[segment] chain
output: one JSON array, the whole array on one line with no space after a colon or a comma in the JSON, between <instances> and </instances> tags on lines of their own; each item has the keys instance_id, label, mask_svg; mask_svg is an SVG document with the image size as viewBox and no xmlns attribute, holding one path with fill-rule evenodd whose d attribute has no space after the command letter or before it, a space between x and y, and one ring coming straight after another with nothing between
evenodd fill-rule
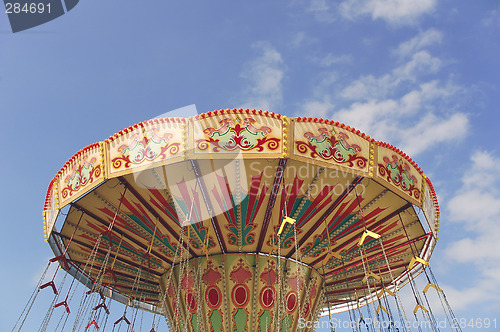
<instances>
[{"instance_id":1,"label":"chain","mask_svg":"<svg viewBox=\"0 0 500 332\"><path fill-rule=\"evenodd\" d=\"M99 235L90 254L82 271L83 276L87 273L87 267L89 267L89 271L88 274L90 279L90 272L94 266L97 253L102 237L103 236ZM75 319L74 324L72 331L74 332L78 329L81 319L83 318L86 306L86 302L88 297L87 294L84 296L82 296ZM89 265L89 261L91 261L90 268Z\"/></svg>"},{"instance_id":2,"label":"chain","mask_svg":"<svg viewBox=\"0 0 500 332\"><path fill-rule=\"evenodd\" d=\"M297 285L297 300L298 298L297 304L297 308L301 309L300 308L301 303L301 299L300 280L302 276L302 266L299 267L301 260L300 253L298 247L297 234L296 223L294 223L293 228L294 228L295 246L296 261ZM299 309L298 311L298 320L300 321L301 316L301 312Z\"/></svg>"},{"instance_id":3,"label":"chain","mask_svg":"<svg viewBox=\"0 0 500 332\"><path fill-rule=\"evenodd\" d=\"M370 285L367 271L367 267L365 266L364 251L362 250L363 246L361 246L360 245L359 250L361 257L364 273L366 278L366 282L370 298L370 301L372 297L372 293ZM371 302L374 312L376 312L375 307L373 303L373 301L371 301ZM379 326L379 331L380 329L380 325L382 324L375 324ZM368 261L367 260L366 265L368 265Z\"/></svg>"},{"instance_id":4,"label":"chain","mask_svg":"<svg viewBox=\"0 0 500 332\"><path fill-rule=\"evenodd\" d=\"M279 331L280 327L281 314L282 290L282 286L281 269L282 271L281 264L282 264L281 259L281 237L278 237L278 249L277 251L278 255L277 259L278 271L278 289L277 300L276 305L277 303L277 308L276 331Z\"/></svg>"},{"instance_id":5,"label":"chain","mask_svg":"<svg viewBox=\"0 0 500 332\"><path fill-rule=\"evenodd\" d=\"M12 332L14 331L16 327L19 323L22 317L22 321L19 326L18 331L20 331L37 297L40 291L40 287L45 277L51 263L50 261L49 261L34 291L28 301L12 330Z\"/></svg>"},{"instance_id":6,"label":"chain","mask_svg":"<svg viewBox=\"0 0 500 332\"><path fill-rule=\"evenodd\" d=\"M239 159L235 159L235 163L236 183L237 206L236 211L236 221L238 225L238 230L239 234L238 239L238 250L241 254L242 251L243 233L243 225L242 227L243 221L241 207L241 194L240 171L240 163Z\"/></svg>"},{"instance_id":7,"label":"chain","mask_svg":"<svg viewBox=\"0 0 500 332\"><path fill-rule=\"evenodd\" d=\"M54 310L54 306L58 299L60 293L57 293L54 297L52 302L46 315L38 331L40 332L44 332L47 328ZM62 289L67 276L67 273L65 273L61 282L60 287Z\"/></svg>"}]
</instances>

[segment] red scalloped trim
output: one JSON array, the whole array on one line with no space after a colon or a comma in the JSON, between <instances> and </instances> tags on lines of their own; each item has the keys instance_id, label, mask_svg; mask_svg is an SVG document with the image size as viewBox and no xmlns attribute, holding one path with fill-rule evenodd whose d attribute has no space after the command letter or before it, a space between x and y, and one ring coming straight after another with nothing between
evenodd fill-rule
<instances>
[{"instance_id":1,"label":"red scalloped trim","mask_svg":"<svg viewBox=\"0 0 500 332\"><path fill-rule=\"evenodd\" d=\"M80 150L71 157L61 168L57 174L56 177L62 174L67 167L72 164L74 160L82 154L95 148L100 146L100 142L98 142L89 145Z\"/></svg>"},{"instance_id":2,"label":"red scalloped trim","mask_svg":"<svg viewBox=\"0 0 500 332\"><path fill-rule=\"evenodd\" d=\"M378 145L392 150L401 155L413 166L417 169L419 173L423 175L423 172L419 166L407 155L399 149L389 144L380 141L376 141L368 135L354 128L339 122L322 118L302 117L297 117L295 121L302 122L309 122L333 125L353 133L369 141ZM191 121L224 114L241 114L258 115L281 119L283 115L272 112L253 109L240 109L224 109L211 111L204 113L202 113L190 118ZM184 123L189 119L176 117L174 118L164 117L166 118L158 118L145 121L135 124L116 133L104 141L105 143L109 143L115 140L119 137L140 127L144 128L144 124L154 124L174 122L179 122ZM99 146L100 143L93 143L74 154L72 158L67 161L51 182L48 189L44 208L46 207L49 193L52 188L53 184L59 175L81 154L94 148ZM435 192L429 179L426 178L432 189L433 197L439 215L439 209Z\"/></svg>"},{"instance_id":3,"label":"red scalloped trim","mask_svg":"<svg viewBox=\"0 0 500 332\"><path fill-rule=\"evenodd\" d=\"M140 127L142 128L146 125L175 122L179 123L184 123L186 122L186 118L176 117L166 117L164 118L157 118L144 121L130 126L114 134L107 139L104 140L105 143L109 143L126 134Z\"/></svg>"},{"instance_id":4,"label":"red scalloped trim","mask_svg":"<svg viewBox=\"0 0 500 332\"><path fill-rule=\"evenodd\" d=\"M49 200L53 187L53 186L57 179L57 176L55 176L51 181L49 184L46 194L43 210L44 211L49 210L47 209L50 203L50 198Z\"/></svg>"},{"instance_id":5,"label":"red scalloped trim","mask_svg":"<svg viewBox=\"0 0 500 332\"><path fill-rule=\"evenodd\" d=\"M191 118L192 120L196 119L197 120L205 118L219 115L230 114L239 114L258 115L265 116L273 118L281 119L283 115L272 112L260 110L252 109L243 109L239 108L241 109L224 109L211 111L204 113L199 114Z\"/></svg>"},{"instance_id":6,"label":"red scalloped trim","mask_svg":"<svg viewBox=\"0 0 500 332\"><path fill-rule=\"evenodd\" d=\"M64 171L67 167L71 165L74 161L77 158L82 154L96 148L96 147L100 147L100 142L99 142L88 145L82 149L81 149L72 156L60 169L51 181L47 190L44 206L44 210L46 209L49 203L49 196L53 186L55 182L58 178Z\"/></svg>"},{"instance_id":7,"label":"red scalloped trim","mask_svg":"<svg viewBox=\"0 0 500 332\"><path fill-rule=\"evenodd\" d=\"M416 162L402 151L394 146L384 142L378 141L377 140L376 144L383 147L390 149L404 157L413 167L417 169L420 174L423 175L423 172Z\"/></svg>"},{"instance_id":8,"label":"red scalloped trim","mask_svg":"<svg viewBox=\"0 0 500 332\"><path fill-rule=\"evenodd\" d=\"M354 128L344 124L337 121L330 120L321 118L303 117L298 117L295 119L299 122L308 122L326 124L336 126L351 132L373 143L376 141L373 139L368 135Z\"/></svg>"},{"instance_id":9,"label":"red scalloped trim","mask_svg":"<svg viewBox=\"0 0 500 332\"><path fill-rule=\"evenodd\" d=\"M438 217L440 217L440 211L439 204L437 199L437 195L431 181L428 177L425 177L428 187L429 186L432 197L433 202L436 210L437 216Z\"/></svg>"}]
</instances>

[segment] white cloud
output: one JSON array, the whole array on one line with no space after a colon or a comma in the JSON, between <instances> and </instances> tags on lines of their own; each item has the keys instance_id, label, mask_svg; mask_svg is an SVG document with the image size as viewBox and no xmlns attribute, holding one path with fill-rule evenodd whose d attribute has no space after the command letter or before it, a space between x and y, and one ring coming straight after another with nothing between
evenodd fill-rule
<instances>
[{"instance_id":1,"label":"white cloud","mask_svg":"<svg viewBox=\"0 0 500 332\"><path fill-rule=\"evenodd\" d=\"M441 65L441 59L431 56L427 51L419 51L413 55L410 61L409 61L403 66L396 68L394 72L395 79L408 79L412 80L423 74L436 73L440 69Z\"/></svg>"},{"instance_id":2,"label":"white cloud","mask_svg":"<svg viewBox=\"0 0 500 332\"><path fill-rule=\"evenodd\" d=\"M335 64L344 63L348 63L352 61L352 56L346 54L337 56L330 53L324 57L317 59L317 61L319 65L324 67L328 67Z\"/></svg>"},{"instance_id":3,"label":"white cloud","mask_svg":"<svg viewBox=\"0 0 500 332\"><path fill-rule=\"evenodd\" d=\"M308 37L307 39L306 34L304 31L300 31L302 32L299 32L294 36L292 41L291 44L292 48L298 48L308 41Z\"/></svg>"},{"instance_id":4,"label":"white cloud","mask_svg":"<svg viewBox=\"0 0 500 332\"><path fill-rule=\"evenodd\" d=\"M476 232L481 236L485 236L489 235L489 229L494 229L500 231L500 191L497 189L500 185L500 175L499 171L500 159L493 156L489 153L480 151L475 153L471 158L472 164L462 178L462 186L453 198L449 202L448 206L451 218L454 222L462 224L468 230L470 230L472 235ZM496 253L500 260L500 249Z\"/></svg>"},{"instance_id":5,"label":"white cloud","mask_svg":"<svg viewBox=\"0 0 500 332\"><path fill-rule=\"evenodd\" d=\"M335 17L327 0L308 0L309 5L306 10L314 15L314 16L317 20L321 22L330 23L334 21Z\"/></svg>"},{"instance_id":6,"label":"white cloud","mask_svg":"<svg viewBox=\"0 0 500 332\"><path fill-rule=\"evenodd\" d=\"M361 16L370 15L373 20L380 19L384 20L391 24L401 24L399 25L415 24L422 15L431 13L434 10L437 0L359 0L346 0L340 4L339 9L341 14L345 17L351 19L355 19Z\"/></svg>"},{"instance_id":7,"label":"white cloud","mask_svg":"<svg viewBox=\"0 0 500 332\"><path fill-rule=\"evenodd\" d=\"M440 118L432 113L430 113L425 116L413 127L407 128L400 133L401 141L401 148L408 154L413 156L418 154L439 143L456 141L464 138L467 132L469 123L467 116L462 113L456 113L447 118Z\"/></svg>"},{"instance_id":8,"label":"white cloud","mask_svg":"<svg viewBox=\"0 0 500 332\"><path fill-rule=\"evenodd\" d=\"M414 54L409 61L394 69L388 74L383 75L377 78L372 75L364 76L356 80L341 91L341 97L354 100L368 100L386 97L388 93L394 91L397 86L406 81L415 81L422 76L435 73L441 68L441 59L431 56L428 52L423 50Z\"/></svg>"},{"instance_id":9,"label":"white cloud","mask_svg":"<svg viewBox=\"0 0 500 332\"><path fill-rule=\"evenodd\" d=\"M454 96L460 88L453 84L442 85L436 80L426 82L414 87L407 93L396 98L387 97L391 92L397 89L400 83L409 79L401 75L387 74L379 78L367 76L354 82L341 92L341 96L347 99L367 100L363 102L356 102L334 114L334 117L338 117L343 121L353 124L357 129L364 130L378 139L387 138L387 130L395 134L397 132L399 138L405 138L405 132L409 129L412 135L420 133L423 128L428 133L430 127L441 130L447 130L446 124L441 124L444 120L451 125L457 125L456 129L462 129L466 130L468 121L466 116L462 113L458 113L447 118L440 118L430 113L422 113L427 109L431 109L434 102ZM403 131L398 131L402 120L410 115L419 115L417 122L413 119L411 126ZM384 122L394 123L391 129L385 126L377 130ZM434 136L439 135L444 138L443 133L435 132ZM400 71L396 70L392 73Z\"/></svg>"},{"instance_id":10,"label":"white cloud","mask_svg":"<svg viewBox=\"0 0 500 332\"><path fill-rule=\"evenodd\" d=\"M456 288L445 284L439 286L444 289L447 297L452 307L456 311L464 311L471 308L474 305L482 305L486 304L490 309L496 304L498 303L499 298L497 293L490 290L498 288L498 282L494 282L493 280L488 278L489 279L481 279L474 284L475 287L470 287Z\"/></svg>"},{"instance_id":11,"label":"white cloud","mask_svg":"<svg viewBox=\"0 0 500 332\"><path fill-rule=\"evenodd\" d=\"M304 31L300 31L291 36L288 46L293 49L306 48L312 48L314 44L316 46L320 44L320 40L316 35L312 35L307 33Z\"/></svg>"},{"instance_id":12,"label":"white cloud","mask_svg":"<svg viewBox=\"0 0 500 332\"><path fill-rule=\"evenodd\" d=\"M329 114L333 111L334 107L329 98L325 96L325 100L321 101L313 101L305 102L302 107L304 113L314 115L314 117L321 118L328 118Z\"/></svg>"},{"instance_id":13,"label":"white cloud","mask_svg":"<svg viewBox=\"0 0 500 332\"><path fill-rule=\"evenodd\" d=\"M481 20L481 23L486 27L492 27L494 28L500 26L500 4L499 7L496 9L489 11L485 18Z\"/></svg>"},{"instance_id":14,"label":"white cloud","mask_svg":"<svg viewBox=\"0 0 500 332\"><path fill-rule=\"evenodd\" d=\"M432 28L427 30L420 33L416 36L408 41L400 44L398 48L393 52L400 57L406 57L411 55L418 51L419 51L426 47L436 44L440 44L443 38L443 34L439 31Z\"/></svg>"},{"instance_id":15,"label":"white cloud","mask_svg":"<svg viewBox=\"0 0 500 332\"><path fill-rule=\"evenodd\" d=\"M357 80L356 80L346 87L340 92L341 97L348 99L355 100L369 100L384 96L386 96L387 92L393 87L397 84L397 83L393 76L389 74L387 74L377 78L372 75L364 76Z\"/></svg>"},{"instance_id":16,"label":"white cloud","mask_svg":"<svg viewBox=\"0 0 500 332\"><path fill-rule=\"evenodd\" d=\"M448 203L447 209L452 223L462 226L465 231L456 233L456 240L448 244L445 250L445 255L449 262L460 264L469 269L474 268L479 272L467 285L464 289L456 290L452 288L452 295L455 299L453 304L464 309L475 303L487 301L493 301L498 304L500 300L500 292L497 287L500 280L500 241L497 240L500 233L500 192L497 188L500 184L500 174L498 170L500 158L488 152L479 151L472 154L470 167L465 171L461 180L462 185ZM457 227L448 224L447 227Z\"/></svg>"},{"instance_id":17,"label":"white cloud","mask_svg":"<svg viewBox=\"0 0 500 332\"><path fill-rule=\"evenodd\" d=\"M388 99L379 101L373 100L363 103L359 102L353 103L349 108L340 110L334 113L332 118L338 121L345 123L380 140L388 139L387 135L390 133L391 125L390 116L397 114L399 108L397 100Z\"/></svg>"},{"instance_id":18,"label":"white cloud","mask_svg":"<svg viewBox=\"0 0 500 332\"><path fill-rule=\"evenodd\" d=\"M437 74L442 66L442 60L430 54L424 47L440 41L442 35L434 30L429 30L399 45L399 54L403 55L406 61L396 66L387 73L379 76L365 75L345 85L345 87L336 93L338 99L332 99L332 91L333 84L339 85L336 80L328 81L323 80L317 86L314 92L314 98L302 103L302 110L314 117L318 112L331 112L331 118L348 124L364 132L378 140L387 141L401 148L407 153L414 156L427 150L436 144L458 142L467 136L469 125L469 118L464 112L453 111L458 105L455 97L465 90L451 81L445 82L436 79L428 80ZM335 110L332 100L344 105ZM327 75L326 77L334 76L338 79L338 75Z\"/></svg>"},{"instance_id":19,"label":"white cloud","mask_svg":"<svg viewBox=\"0 0 500 332\"><path fill-rule=\"evenodd\" d=\"M423 152L439 143L453 142L463 139L467 134L469 123L467 116L462 113L456 113L446 117L439 117L432 112L416 119L412 117L412 121L405 121L409 115L417 113L422 109L425 100L429 98L421 89L412 91L398 100L386 99L378 101L374 100L363 103L354 103L349 108L340 110L333 115L334 119L348 124L370 135L378 140L393 142L409 155L414 156Z\"/></svg>"},{"instance_id":20,"label":"white cloud","mask_svg":"<svg viewBox=\"0 0 500 332\"><path fill-rule=\"evenodd\" d=\"M246 108L267 110L275 112L279 112L283 105L283 99L282 82L285 70L285 65L280 53L268 42L257 42L252 46L261 52L261 55L247 64L241 75L250 82L250 86L243 92L241 107Z\"/></svg>"}]
</instances>

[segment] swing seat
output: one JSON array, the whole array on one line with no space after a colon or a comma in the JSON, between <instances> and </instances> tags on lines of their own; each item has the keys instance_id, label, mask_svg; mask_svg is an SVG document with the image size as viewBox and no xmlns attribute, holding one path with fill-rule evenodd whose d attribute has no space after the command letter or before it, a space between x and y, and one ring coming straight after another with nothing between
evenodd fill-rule
<instances>
[{"instance_id":1,"label":"swing seat","mask_svg":"<svg viewBox=\"0 0 500 332\"><path fill-rule=\"evenodd\" d=\"M363 283L367 282L367 281L370 277L375 279L377 280L381 280L380 276L379 276L374 273L370 271L365 275L365 276L362 281Z\"/></svg>"},{"instance_id":2,"label":"swing seat","mask_svg":"<svg viewBox=\"0 0 500 332\"><path fill-rule=\"evenodd\" d=\"M69 264L67 259L64 253L60 255L52 258L48 261L52 263L56 261L59 261L60 264L64 266L64 270L68 271L69 269Z\"/></svg>"},{"instance_id":3,"label":"swing seat","mask_svg":"<svg viewBox=\"0 0 500 332\"><path fill-rule=\"evenodd\" d=\"M125 315L122 316L122 317L117 320L114 324L115 325L121 322L121 321L125 321L129 326L131 324L129 320L127 319Z\"/></svg>"},{"instance_id":4,"label":"swing seat","mask_svg":"<svg viewBox=\"0 0 500 332\"><path fill-rule=\"evenodd\" d=\"M102 292L101 290L97 289L92 289L88 291L87 290L86 294L89 295L92 293L97 292L100 296L103 301L105 298L105 297Z\"/></svg>"},{"instance_id":5,"label":"swing seat","mask_svg":"<svg viewBox=\"0 0 500 332\"><path fill-rule=\"evenodd\" d=\"M108 316L110 313L110 312L104 301L92 309L95 310L93 311L100 309L98 308L103 308Z\"/></svg>"},{"instance_id":6,"label":"swing seat","mask_svg":"<svg viewBox=\"0 0 500 332\"><path fill-rule=\"evenodd\" d=\"M333 252L334 251L329 250L327 254L325 256L322 262L322 265L325 266L330 260L334 258L337 259L342 260L342 256L337 253Z\"/></svg>"},{"instance_id":7,"label":"swing seat","mask_svg":"<svg viewBox=\"0 0 500 332\"><path fill-rule=\"evenodd\" d=\"M109 269L102 275L104 276L109 274L113 278L114 284L115 286L117 283L117 279L115 271L113 269Z\"/></svg>"},{"instance_id":8,"label":"swing seat","mask_svg":"<svg viewBox=\"0 0 500 332\"><path fill-rule=\"evenodd\" d=\"M147 259L148 267L151 268L151 260L152 254L151 256L150 252L145 252L142 258L143 260L146 259Z\"/></svg>"},{"instance_id":9,"label":"swing seat","mask_svg":"<svg viewBox=\"0 0 500 332\"><path fill-rule=\"evenodd\" d=\"M395 293L389 290L385 287L382 287L382 288L378 294L377 292L377 296L380 300L381 296L382 298L385 292L386 293L392 296L395 296Z\"/></svg>"},{"instance_id":10,"label":"swing seat","mask_svg":"<svg viewBox=\"0 0 500 332\"><path fill-rule=\"evenodd\" d=\"M281 235L281 233L282 233L286 223L293 224L291 225L295 224L296 220L287 216L285 216L278 231L277 235Z\"/></svg>"},{"instance_id":11,"label":"swing seat","mask_svg":"<svg viewBox=\"0 0 500 332\"><path fill-rule=\"evenodd\" d=\"M423 293L427 293L430 287L436 288L435 289L439 292L443 292L443 290L433 283L429 282L426 286L423 291Z\"/></svg>"},{"instance_id":12,"label":"swing seat","mask_svg":"<svg viewBox=\"0 0 500 332\"><path fill-rule=\"evenodd\" d=\"M50 281L40 286L39 289L43 289L49 286L51 286L55 295L58 295L58 292L53 281Z\"/></svg>"},{"instance_id":13,"label":"swing seat","mask_svg":"<svg viewBox=\"0 0 500 332\"><path fill-rule=\"evenodd\" d=\"M415 307L415 308L413 312L415 314L417 313L418 309L422 309L421 310L426 312L427 313L429 312L426 308L419 304L418 303Z\"/></svg>"},{"instance_id":14,"label":"swing seat","mask_svg":"<svg viewBox=\"0 0 500 332\"><path fill-rule=\"evenodd\" d=\"M419 257L415 256L411 259L411 260L408 266L408 270L411 270L416 263L420 263L425 266L429 265L429 263L423 259Z\"/></svg>"},{"instance_id":15,"label":"swing seat","mask_svg":"<svg viewBox=\"0 0 500 332\"><path fill-rule=\"evenodd\" d=\"M358 243L358 246L362 246L364 241L365 241L366 237L371 237L375 239L379 239L380 237L380 235L371 231L367 230L365 230L360 239Z\"/></svg>"},{"instance_id":16,"label":"swing seat","mask_svg":"<svg viewBox=\"0 0 500 332\"><path fill-rule=\"evenodd\" d=\"M66 300L63 301L58 303L54 305L54 308L56 308L60 306L65 306L65 308L68 314L70 314L70 310Z\"/></svg>"},{"instance_id":17,"label":"swing seat","mask_svg":"<svg viewBox=\"0 0 500 332\"><path fill-rule=\"evenodd\" d=\"M112 239L113 241L112 230L110 229L108 229L100 233L100 236L107 236L109 240L109 246L111 249L112 245Z\"/></svg>"},{"instance_id":18,"label":"swing seat","mask_svg":"<svg viewBox=\"0 0 500 332\"><path fill-rule=\"evenodd\" d=\"M380 303L379 303L378 307L376 309L377 314L381 311L379 310L383 310L388 316L389 314L389 313L387 309Z\"/></svg>"},{"instance_id":19,"label":"swing seat","mask_svg":"<svg viewBox=\"0 0 500 332\"><path fill-rule=\"evenodd\" d=\"M91 321L85 328L85 330L86 330L93 325L94 325L97 330L99 329L99 327L96 321L95 320L95 319Z\"/></svg>"}]
</instances>

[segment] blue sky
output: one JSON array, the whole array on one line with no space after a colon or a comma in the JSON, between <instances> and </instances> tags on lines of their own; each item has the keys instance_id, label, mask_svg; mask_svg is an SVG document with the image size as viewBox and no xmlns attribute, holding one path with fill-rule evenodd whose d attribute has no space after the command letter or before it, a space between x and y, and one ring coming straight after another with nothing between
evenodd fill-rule
<instances>
[{"instance_id":1,"label":"blue sky","mask_svg":"<svg viewBox=\"0 0 500 332\"><path fill-rule=\"evenodd\" d=\"M500 221L500 149L498 136L500 121L500 2L495 0L402 0L182 1L82 1L72 11L53 21L25 32L12 34L5 13L0 13L0 110L2 147L0 169L4 177L0 187L3 234L1 245L3 267L0 272L0 331L11 330L51 253L43 238L41 210L48 183L64 162L82 147L105 138L127 126L186 105L195 104L199 112L231 107L260 108L291 116L323 117L344 122L374 137L397 146L412 156L432 180L438 194L442 210L440 240L430 262L458 317L500 319ZM40 322L34 321L30 330L37 328ZM47 300L40 310L46 312Z\"/></svg>"}]
</instances>

